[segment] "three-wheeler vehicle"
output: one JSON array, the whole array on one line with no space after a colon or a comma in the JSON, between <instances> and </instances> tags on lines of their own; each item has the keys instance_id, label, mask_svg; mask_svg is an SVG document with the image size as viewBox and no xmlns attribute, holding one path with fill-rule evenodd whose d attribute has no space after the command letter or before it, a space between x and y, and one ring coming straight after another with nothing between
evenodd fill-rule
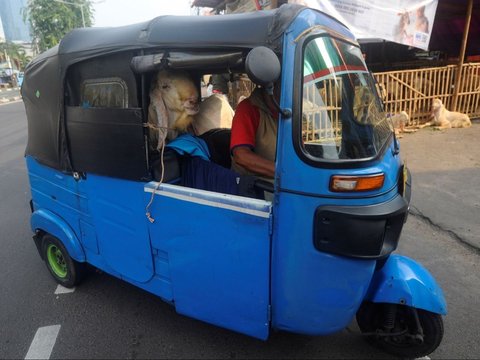
<instances>
[{"instance_id":1,"label":"three-wheeler vehicle","mask_svg":"<svg viewBox=\"0 0 480 360\"><path fill-rule=\"evenodd\" d=\"M369 341L389 353L403 357L422 357L436 350L442 339L446 304L442 291L426 269L408 257L394 254L409 208L412 180L399 155L399 145L354 36L342 23L319 11L296 5L283 5L279 9L242 14L201 17L160 16L148 22L116 28L79 28L64 36L59 45L39 55L27 66L22 90L28 121L27 167L31 188L31 222L35 243L52 276L63 286L75 286L81 279L87 263L154 294L174 306L178 313L264 340L275 330L311 335L331 334L345 328L356 317L360 330ZM193 153L151 147L147 124L150 84L159 70L181 70L188 73L200 88L202 75L217 73L246 74L254 83L270 91L274 82L280 89L274 181L270 183L254 178L250 185L261 192L223 191L210 187L194 186L183 180ZM211 152L205 163L230 172L229 130L222 130L219 136L202 137ZM270 191L270 201L251 195ZM208 180L218 174L207 166Z\"/></svg>"}]
</instances>

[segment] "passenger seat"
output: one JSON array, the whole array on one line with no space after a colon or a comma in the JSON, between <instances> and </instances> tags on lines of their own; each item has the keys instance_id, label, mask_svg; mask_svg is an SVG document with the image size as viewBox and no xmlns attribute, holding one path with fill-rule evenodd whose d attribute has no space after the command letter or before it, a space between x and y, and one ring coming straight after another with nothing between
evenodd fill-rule
<instances>
[{"instance_id":1,"label":"passenger seat","mask_svg":"<svg viewBox=\"0 0 480 360\"><path fill-rule=\"evenodd\" d=\"M225 168L230 169L231 165L230 145L231 129L226 129L219 128L215 129L212 129L198 137L202 138L206 142L209 149L210 155L210 160L215 163Z\"/></svg>"}]
</instances>

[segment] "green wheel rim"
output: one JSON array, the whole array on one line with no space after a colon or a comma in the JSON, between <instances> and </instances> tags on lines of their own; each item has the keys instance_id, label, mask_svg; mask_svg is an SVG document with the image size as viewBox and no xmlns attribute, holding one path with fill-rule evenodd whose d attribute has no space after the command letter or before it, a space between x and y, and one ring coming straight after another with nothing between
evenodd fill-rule
<instances>
[{"instance_id":1,"label":"green wheel rim","mask_svg":"<svg viewBox=\"0 0 480 360\"><path fill-rule=\"evenodd\" d=\"M67 275L67 265L65 259L61 250L57 246L53 244L49 244L47 248L47 255L48 263L54 274L60 278L65 278Z\"/></svg>"}]
</instances>

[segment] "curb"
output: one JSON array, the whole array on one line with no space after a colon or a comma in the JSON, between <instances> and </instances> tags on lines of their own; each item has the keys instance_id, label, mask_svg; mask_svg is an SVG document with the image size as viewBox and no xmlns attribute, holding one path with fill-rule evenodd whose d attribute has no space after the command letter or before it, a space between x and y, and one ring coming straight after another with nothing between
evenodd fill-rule
<instances>
[{"instance_id":1,"label":"curb","mask_svg":"<svg viewBox=\"0 0 480 360\"><path fill-rule=\"evenodd\" d=\"M9 103L9 102L18 101L22 99L22 97L20 96L14 96L16 97L6 98L0 98L0 104Z\"/></svg>"},{"instance_id":2,"label":"curb","mask_svg":"<svg viewBox=\"0 0 480 360\"><path fill-rule=\"evenodd\" d=\"M16 87L14 88L8 87L10 88L0 88L0 93L13 91L16 90L20 90L20 87Z\"/></svg>"}]
</instances>

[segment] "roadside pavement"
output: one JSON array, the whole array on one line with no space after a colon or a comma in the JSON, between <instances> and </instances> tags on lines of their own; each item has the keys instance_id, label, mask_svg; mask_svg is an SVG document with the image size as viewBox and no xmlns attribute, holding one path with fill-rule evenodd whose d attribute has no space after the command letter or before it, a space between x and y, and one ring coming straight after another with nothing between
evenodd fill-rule
<instances>
[{"instance_id":1,"label":"roadside pavement","mask_svg":"<svg viewBox=\"0 0 480 360\"><path fill-rule=\"evenodd\" d=\"M459 242L480 253L480 146L478 145L480 137L480 122L475 121L469 129L449 129L441 131L430 128L424 128L413 134L406 134L400 139L402 156L412 173L413 181L412 192L411 215L423 218L435 228L449 233Z\"/></svg>"},{"instance_id":2,"label":"roadside pavement","mask_svg":"<svg viewBox=\"0 0 480 360\"><path fill-rule=\"evenodd\" d=\"M8 102L21 100L20 89L20 87L17 87L13 88L0 88L0 103L6 103Z\"/></svg>"}]
</instances>

